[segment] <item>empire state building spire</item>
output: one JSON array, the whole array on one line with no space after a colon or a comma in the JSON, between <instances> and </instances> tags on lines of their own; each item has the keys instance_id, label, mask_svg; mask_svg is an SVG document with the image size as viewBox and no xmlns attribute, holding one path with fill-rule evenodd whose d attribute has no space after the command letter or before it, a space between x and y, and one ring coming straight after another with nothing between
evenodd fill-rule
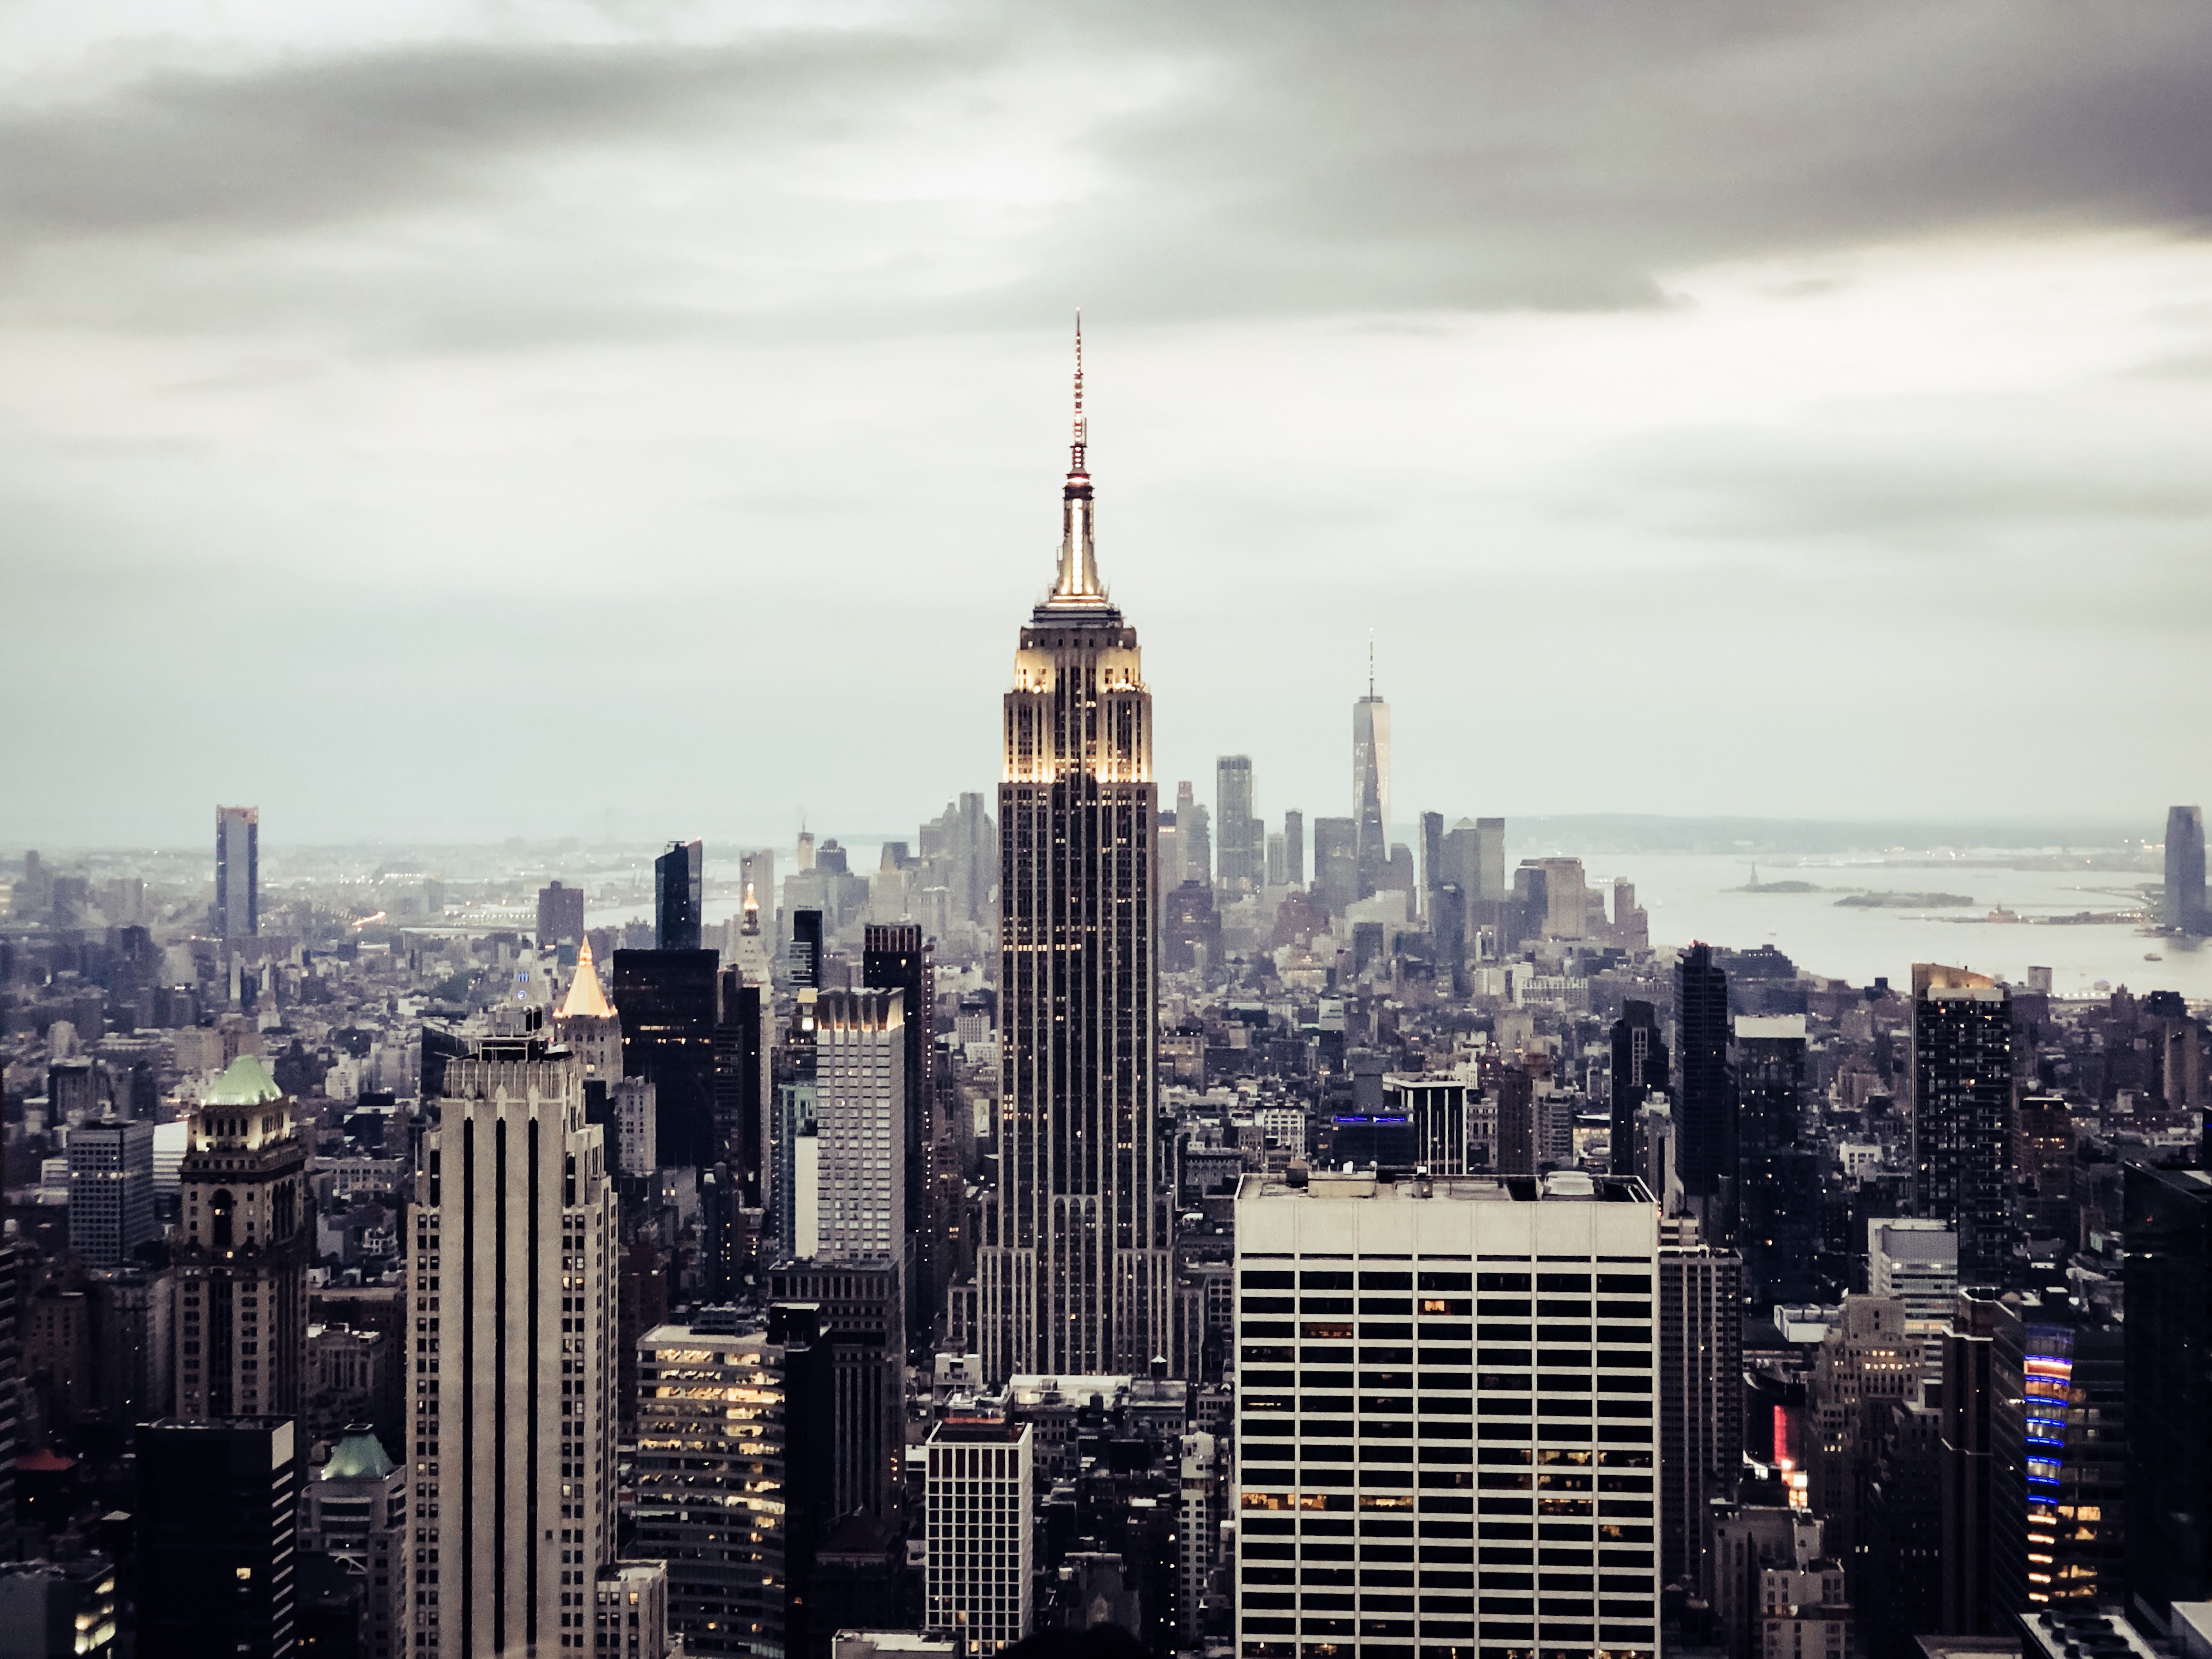
<instances>
[{"instance_id":1,"label":"empire state building spire","mask_svg":"<svg viewBox=\"0 0 2212 1659\"><path fill-rule=\"evenodd\" d=\"M1087 467L1087 422L1085 410L1080 313L1076 319L1073 431L1069 467L1063 490L1063 533L1054 588L1044 608L1057 611L1075 607L1109 609L1111 605L1097 573L1094 540L1095 507L1092 487Z\"/></svg>"}]
</instances>

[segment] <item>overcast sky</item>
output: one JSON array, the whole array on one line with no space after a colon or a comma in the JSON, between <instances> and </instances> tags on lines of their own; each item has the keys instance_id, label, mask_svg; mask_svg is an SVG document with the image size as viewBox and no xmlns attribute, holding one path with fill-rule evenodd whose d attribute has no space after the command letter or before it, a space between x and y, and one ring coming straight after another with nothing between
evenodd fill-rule
<instances>
[{"instance_id":1,"label":"overcast sky","mask_svg":"<svg viewBox=\"0 0 2212 1659\"><path fill-rule=\"evenodd\" d=\"M998 708L1020 622L1050 580L1066 435L1069 314L1085 309L1103 571L1146 647L1164 793L1228 750L1253 755L1263 811L1348 811L1350 723L1370 631L1395 719L1397 811L2143 817L2211 794L2212 11L2200 4L1800 3L740 5L11 0L0 12L0 837L137 845L204 836L217 799L259 803L267 840L625 834L895 833L995 777Z\"/></svg>"}]
</instances>

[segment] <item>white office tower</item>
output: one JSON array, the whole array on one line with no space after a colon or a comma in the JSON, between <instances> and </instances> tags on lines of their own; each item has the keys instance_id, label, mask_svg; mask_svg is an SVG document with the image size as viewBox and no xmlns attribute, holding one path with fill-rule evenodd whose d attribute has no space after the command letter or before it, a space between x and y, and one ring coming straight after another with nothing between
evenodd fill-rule
<instances>
[{"instance_id":1,"label":"white office tower","mask_svg":"<svg viewBox=\"0 0 2212 1659\"><path fill-rule=\"evenodd\" d=\"M1939 1220L1910 1218L1874 1218L1868 1220L1869 1291L1873 1295L1899 1297L1905 1303L1905 1334L1922 1343L1923 1380L1941 1382L1943 1337L1950 1328L1952 1307L1959 1285L1957 1232Z\"/></svg>"},{"instance_id":2,"label":"white office tower","mask_svg":"<svg viewBox=\"0 0 2212 1659\"><path fill-rule=\"evenodd\" d=\"M905 1249L904 1168L905 1086L902 996L898 991L831 989L817 996L815 1037L817 1243L814 1251L799 1251L820 1261L898 1257Z\"/></svg>"},{"instance_id":3,"label":"white office tower","mask_svg":"<svg viewBox=\"0 0 2212 1659\"><path fill-rule=\"evenodd\" d=\"M1395 1656L1480 1645L1485 1659L1603 1653L1614 1659L1656 1655L1659 1576L1655 1549L1654 1284L1658 1224L1650 1194L1638 1181L1565 1172L1541 1178L1388 1178L1314 1172L1303 1187L1277 1176L1247 1174L1237 1200L1238 1652L1250 1659L1288 1659L1322 1643L1344 1652Z\"/></svg>"},{"instance_id":4,"label":"white office tower","mask_svg":"<svg viewBox=\"0 0 2212 1659\"><path fill-rule=\"evenodd\" d=\"M927 1623L931 1631L955 1635L963 1654L988 1654L1006 1649L1030 1633L1032 1618L1034 1459L1032 1426L994 1420L947 1419L936 1425L927 1444Z\"/></svg>"},{"instance_id":5,"label":"white office tower","mask_svg":"<svg viewBox=\"0 0 2212 1659\"><path fill-rule=\"evenodd\" d=\"M414 1651L446 1659L490 1659L513 1652L590 1650L596 1571L613 1557L617 1205L599 1127L586 1123L579 1060L545 1044L527 1012L525 1035L484 1039L476 1056L453 1060L416 1169L410 1284L416 1362L407 1418L414 1489L410 1556L417 1565Z\"/></svg>"}]
</instances>

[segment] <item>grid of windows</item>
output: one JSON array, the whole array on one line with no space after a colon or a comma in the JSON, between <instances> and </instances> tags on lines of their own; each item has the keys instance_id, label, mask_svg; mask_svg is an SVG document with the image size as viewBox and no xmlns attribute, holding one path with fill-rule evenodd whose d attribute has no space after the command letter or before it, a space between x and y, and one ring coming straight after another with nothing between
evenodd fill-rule
<instances>
[{"instance_id":1,"label":"grid of windows","mask_svg":"<svg viewBox=\"0 0 2212 1659\"><path fill-rule=\"evenodd\" d=\"M1031 1610L1033 1446L1030 1426L947 1421L934 1430L927 1449L927 1498L928 1623L931 1629L959 1632L965 1650L988 1654L1010 1645L1029 1634Z\"/></svg>"},{"instance_id":2,"label":"grid of windows","mask_svg":"<svg viewBox=\"0 0 2212 1659\"><path fill-rule=\"evenodd\" d=\"M1481 1647L1495 1656L1603 1650L1614 1659L1656 1650L1653 1272L1649 1261L1366 1259L1348 1255L1274 1263L1240 1258L1237 1288L1240 1649L1250 1659L1325 1655L1354 1641L1363 1654Z\"/></svg>"}]
</instances>

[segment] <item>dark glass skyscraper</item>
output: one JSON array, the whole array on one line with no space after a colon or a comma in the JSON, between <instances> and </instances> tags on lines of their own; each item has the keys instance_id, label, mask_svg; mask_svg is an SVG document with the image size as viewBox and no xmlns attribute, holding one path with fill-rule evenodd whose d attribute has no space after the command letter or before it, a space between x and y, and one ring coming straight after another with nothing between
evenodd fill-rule
<instances>
[{"instance_id":1,"label":"dark glass skyscraper","mask_svg":"<svg viewBox=\"0 0 2212 1659\"><path fill-rule=\"evenodd\" d=\"M696 840L674 842L655 862L655 916L657 948L663 951L696 951L700 948L703 888L703 843Z\"/></svg>"},{"instance_id":2,"label":"dark glass skyscraper","mask_svg":"<svg viewBox=\"0 0 2212 1659\"><path fill-rule=\"evenodd\" d=\"M286 1417L257 1417L194 1423L167 1419L138 1425L136 1443L139 1633L140 1650L173 1659L279 1659L295 1651L296 1517L301 1465L294 1420Z\"/></svg>"},{"instance_id":3,"label":"dark glass skyscraper","mask_svg":"<svg viewBox=\"0 0 2212 1659\"><path fill-rule=\"evenodd\" d=\"M1749 1299L1755 1304L1794 1303L1814 1299L1821 1230L1822 1162L1819 1156L1799 1146L1800 1121L1805 1092L1807 1038L1803 1016L1739 1017L1735 1023L1735 1078L1738 1147L1737 1236Z\"/></svg>"},{"instance_id":4,"label":"dark glass skyscraper","mask_svg":"<svg viewBox=\"0 0 2212 1659\"><path fill-rule=\"evenodd\" d=\"M2013 1024L2008 992L1980 975L1929 964L1916 964L1912 1060L1915 1208L1919 1215L1952 1224L1959 1236L1959 1281L1963 1285L2002 1285L2010 1271L2013 1169Z\"/></svg>"},{"instance_id":5,"label":"dark glass skyscraper","mask_svg":"<svg viewBox=\"0 0 2212 1659\"><path fill-rule=\"evenodd\" d=\"M1712 960L1711 947L1698 942L1685 951L1679 963L1676 1009L1680 1073L1678 1170L1685 1193L1697 1203L1709 1243L1719 1244L1732 1239L1724 1214L1737 1166L1734 1081L1728 1060L1730 1037L1727 975Z\"/></svg>"},{"instance_id":6,"label":"dark glass skyscraper","mask_svg":"<svg viewBox=\"0 0 2212 1659\"><path fill-rule=\"evenodd\" d=\"M1000 1185L977 1268L984 1371L994 1382L1014 1373L1144 1372L1167 1347L1170 1296L1167 1217L1156 1173L1154 895L1158 807L1152 766L1152 708L1136 638L1098 579L1094 544L1094 497L1087 465L1079 339L1074 441L1063 492L1063 534L1056 583L1021 632L1013 688L1004 696L1000 828L1001 1088L999 1112Z\"/></svg>"},{"instance_id":7,"label":"dark glass skyscraper","mask_svg":"<svg viewBox=\"0 0 2212 1659\"><path fill-rule=\"evenodd\" d=\"M1668 1089L1668 1052L1652 1003L1634 999L1625 1000L1623 1016L1611 1029L1611 1159L1613 1174L1635 1174L1634 1126L1636 1113L1651 1092Z\"/></svg>"},{"instance_id":8,"label":"dark glass skyscraper","mask_svg":"<svg viewBox=\"0 0 2212 1659\"><path fill-rule=\"evenodd\" d=\"M2130 1166L2124 1175L2124 1330L2127 1411L2129 1422L2127 1578L2131 1597L2163 1620L2173 1602L2212 1599L2212 1526L2207 1522L2207 1493L2212 1493L2212 1177L2204 1171Z\"/></svg>"},{"instance_id":9,"label":"dark glass skyscraper","mask_svg":"<svg viewBox=\"0 0 2212 1659\"><path fill-rule=\"evenodd\" d=\"M903 1046L905 1095L902 1182L909 1255L905 1264L906 1328L916 1343L928 1339L935 1310L936 1258L941 1228L927 1205L936 1188L934 1154L937 1149L933 1103L934 995L932 951L918 924L867 925L864 933L862 982L866 988L902 991L904 999Z\"/></svg>"},{"instance_id":10,"label":"dark glass skyscraper","mask_svg":"<svg viewBox=\"0 0 2212 1659\"><path fill-rule=\"evenodd\" d=\"M1302 887L1306 884L1306 845L1304 816L1302 811L1294 809L1285 812L1284 829L1286 880L1291 886Z\"/></svg>"},{"instance_id":11,"label":"dark glass skyscraper","mask_svg":"<svg viewBox=\"0 0 2212 1659\"><path fill-rule=\"evenodd\" d=\"M823 915L819 908L800 908L793 912L793 932L788 954L788 966L793 987L820 988L823 961Z\"/></svg>"},{"instance_id":12,"label":"dark glass skyscraper","mask_svg":"<svg viewBox=\"0 0 2212 1659\"><path fill-rule=\"evenodd\" d=\"M708 1166L725 1158L717 1131L714 1082L715 1036L718 1021L717 953L712 950L670 950L614 951L610 993L622 1022L624 1076L648 1078L656 1085L658 1162L663 1167Z\"/></svg>"}]
</instances>

